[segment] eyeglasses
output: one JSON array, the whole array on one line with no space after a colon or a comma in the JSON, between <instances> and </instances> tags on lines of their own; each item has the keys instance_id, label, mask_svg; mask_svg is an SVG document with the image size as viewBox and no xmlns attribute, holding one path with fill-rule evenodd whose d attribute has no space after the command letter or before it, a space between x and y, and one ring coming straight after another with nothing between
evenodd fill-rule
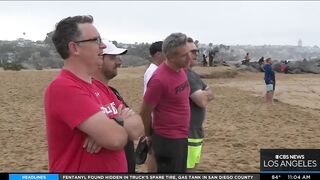
<instances>
[{"instance_id":1,"label":"eyeglasses","mask_svg":"<svg viewBox=\"0 0 320 180\"><path fill-rule=\"evenodd\" d=\"M197 55L199 54L199 50L198 49L194 49L190 51L192 54Z\"/></svg>"},{"instance_id":2,"label":"eyeglasses","mask_svg":"<svg viewBox=\"0 0 320 180\"><path fill-rule=\"evenodd\" d=\"M95 38L83 40L77 41L74 42L77 43L90 42L94 42L98 44L99 45L103 44L102 43L102 40L100 36Z\"/></svg>"}]
</instances>

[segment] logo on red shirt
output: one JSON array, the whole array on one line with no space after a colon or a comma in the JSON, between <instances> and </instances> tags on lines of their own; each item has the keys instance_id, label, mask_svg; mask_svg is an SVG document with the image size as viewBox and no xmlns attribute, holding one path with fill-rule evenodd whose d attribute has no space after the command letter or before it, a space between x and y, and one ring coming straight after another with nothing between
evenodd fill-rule
<instances>
[{"instance_id":1,"label":"logo on red shirt","mask_svg":"<svg viewBox=\"0 0 320 180\"><path fill-rule=\"evenodd\" d=\"M185 90L185 87L186 89L189 85L188 81L185 81L185 82L175 88L175 94L178 94L184 90Z\"/></svg>"},{"instance_id":2,"label":"logo on red shirt","mask_svg":"<svg viewBox=\"0 0 320 180\"><path fill-rule=\"evenodd\" d=\"M106 105L105 105L101 107L100 106L101 111L109 117L113 115L117 115L118 113L118 111L116 107L114 102L111 103Z\"/></svg>"}]
</instances>

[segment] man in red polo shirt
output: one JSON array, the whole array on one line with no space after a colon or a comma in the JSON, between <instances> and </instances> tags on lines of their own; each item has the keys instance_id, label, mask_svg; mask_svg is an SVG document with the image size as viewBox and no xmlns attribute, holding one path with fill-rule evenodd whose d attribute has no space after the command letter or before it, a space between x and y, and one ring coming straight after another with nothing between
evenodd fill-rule
<instances>
[{"instance_id":1,"label":"man in red polo shirt","mask_svg":"<svg viewBox=\"0 0 320 180\"><path fill-rule=\"evenodd\" d=\"M124 150L128 137L135 135L137 131L142 128L140 123L134 119L134 112L121 104L112 91L106 89L104 84L98 81L93 81L92 76L98 69L102 62L102 50L107 47L102 42L99 34L97 30L93 25L93 20L92 16L76 16L63 19L56 26L52 39L55 46L58 52L64 60L64 65L60 73L50 84L45 91L44 105L45 107L49 162L49 172L54 172L58 173L67 172L127 172L127 165ZM99 146L103 147L100 151L86 151L93 146ZM86 144L87 137L93 140L96 144ZM83 148L85 143L87 148Z\"/></svg>"}]
</instances>

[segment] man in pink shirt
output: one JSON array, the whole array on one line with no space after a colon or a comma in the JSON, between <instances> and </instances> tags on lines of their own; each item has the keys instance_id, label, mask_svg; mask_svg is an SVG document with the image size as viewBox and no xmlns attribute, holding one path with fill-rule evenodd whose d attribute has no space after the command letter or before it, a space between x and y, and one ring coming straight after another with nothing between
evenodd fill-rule
<instances>
[{"instance_id":1,"label":"man in pink shirt","mask_svg":"<svg viewBox=\"0 0 320 180\"><path fill-rule=\"evenodd\" d=\"M190 49L187 45L187 35L180 33L173 33L166 38L163 42L162 51L166 57L165 62L160 65L154 73L147 85L147 89L145 94L141 112L141 116L144 123L145 130L145 134L148 138L149 144L151 138L151 146L155 154L157 165L157 172L186 172L187 148L187 140L188 136L190 115L189 96L190 90L185 68L191 59ZM151 118L152 120L152 129L151 126ZM153 117L150 116L153 112ZM153 132L151 133L151 128Z\"/></svg>"},{"instance_id":2,"label":"man in pink shirt","mask_svg":"<svg viewBox=\"0 0 320 180\"><path fill-rule=\"evenodd\" d=\"M141 127L141 123L135 120L133 111L124 107L111 90L110 90L101 82L96 80L92 80L92 76L102 64L102 50L107 47L101 40L100 35L97 30L93 25L93 20L92 16L75 16L66 18L57 23L52 40L58 52L64 60L64 65L60 73L49 85L45 92L44 103L46 119L46 125L48 144L49 166L49 172L61 173L66 172L127 172L127 164L123 148L127 144L128 137L135 136ZM95 148L100 145L103 149Z\"/></svg>"}]
</instances>

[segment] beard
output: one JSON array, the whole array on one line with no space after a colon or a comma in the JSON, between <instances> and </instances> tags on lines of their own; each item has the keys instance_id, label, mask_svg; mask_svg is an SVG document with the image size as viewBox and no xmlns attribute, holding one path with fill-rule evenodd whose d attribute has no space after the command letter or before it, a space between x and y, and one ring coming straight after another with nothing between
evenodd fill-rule
<instances>
[{"instance_id":1,"label":"beard","mask_svg":"<svg viewBox=\"0 0 320 180\"><path fill-rule=\"evenodd\" d=\"M117 76L117 70L109 71L104 70L103 74L105 78L108 78L106 79L110 80Z\"/></svg>"}]
</instances>

